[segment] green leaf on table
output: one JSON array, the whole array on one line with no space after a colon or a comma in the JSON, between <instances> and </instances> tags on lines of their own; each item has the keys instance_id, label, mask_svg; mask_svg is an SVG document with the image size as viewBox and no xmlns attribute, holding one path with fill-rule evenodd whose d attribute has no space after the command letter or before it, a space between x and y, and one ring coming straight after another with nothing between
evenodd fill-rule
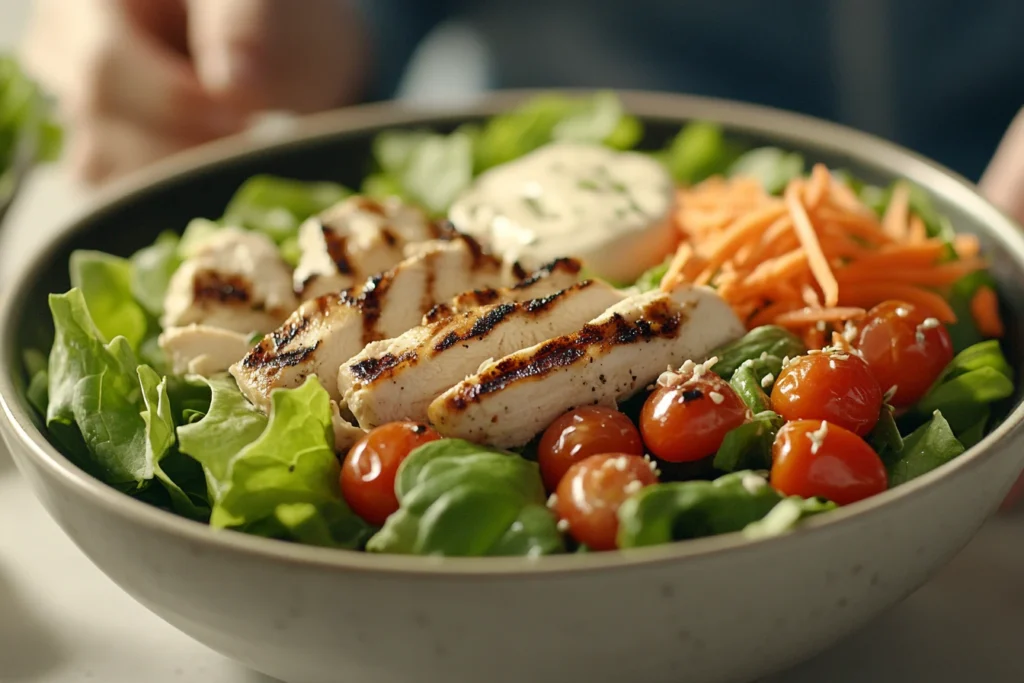
<instances>
[{"instance_id":1,"label":"green leaf on table","mask_svg":"<svg viewBox=\"0 0 1024 683\"><path fill-rule=\"evenodd\" d=\"M334 452L332 417L329 396L314 375L297 388L272 391L270 417L263 432L256 440L244 447L228 461L222 480L218 481L211 522L214 527L299 536L296 540L315 541L334 547L354 549L360 547L368 534L368 526L348 508L339 491L340 467ZM317 526L322 533L311 533L311 526ZM201 425L204 420L181 430ZM320 518L311 522L310 516Z\"/></svg>"},{"instance_id":2,"label":"green leaf on table","mask_svg":"<svg viewBox=\"0 0 1024 683\"><path fill-rule=\"evenodd\" d=\"M895 461L887 464L890 488L894 487L920 476L948 462L963 453L965 449L955 436L949 424L940 412L936 410L931 420L917 429L905 438L902 450Z\"/></svg>"},{"instance_id":3,"label":"green leaf on table","mask_svg":"<svg viewBox=\"0 0 1024 683\"><path fill-rule=\"evenodd\" d=\"M642 547L707 536L740 531L751 523L762 519L783 497L771 487L763 476L751 471L740 471L725 475L713 481L692 481L664 483L646 487L626 499L619 509L618 547L623 548Z\"/></svg>"},{"instance_id":4,"label":"green leaf on table","mask_svg":"<svg viewBox=\"0 0 1024 683\"><path fill-rule=\"evenodd\" d=\"M544 490L537 465L516 455L456 439L444 439L419 447L409 455L399 468L395 488L400 504L399 510L390 516L383 527L367 544L367 551L408 554L458 556L506 555L540 555L564 551L564 541L557 529L555 516L546 508Z\"/></svg>"},{"instance_id":5,"label":"green leaf on table","mask_svg":"<svg viewBox=\"0 0 1024 683\"><path fill-rule=\"evenodd\" d=\"M297 233L301 222L339 202L352 194L350 190L336 183L304 181L269 175L257 175L251 177L242 184L230 200L220 223L224 225L232 225L263 233L279 244Z\"/></svg>"},{"instance_id":6,"label":"green leaf on table","mask_svg":"<svg viewBox=\"0 0 1024 683\"><path fill-rule=\"evenodd\" d=\"M731 177L739 176L753 178L759 181L769 194L779 194L792 179L802 176L806 170L803 156L796 152L790 152L774 147L762 147L745 152L730 165L726 174Z\"/></svg>"},{"instance_id":7,"label":"green leaf on table","mask_svg":"<svg viewBox=\"0 0 1024 683\"><path fill-rule=\"evenodd\" d=\"M130 260L131 269L130 290L135 300L152 316L159 317L163 312L164 300L170 280L181 262L178 253L179 236L172 232L162 232L153 244L134 253Z\"/></svg>"},{"instance_id":8,"label":"green leaf on table","mask_svg":"<svg viewBox=\"0 0 1024 683\"><path fill-rule=\"evenodd\" d=\"M101 333L104 340L111 340L118 336L124 337L133 349L137 349L146 334L148 325L145 312L132 295L132 267L128 260L98 251L76 250L70 256L70 270L72 287L81 291L91 318Z\"/></svg>"}]
</instances>

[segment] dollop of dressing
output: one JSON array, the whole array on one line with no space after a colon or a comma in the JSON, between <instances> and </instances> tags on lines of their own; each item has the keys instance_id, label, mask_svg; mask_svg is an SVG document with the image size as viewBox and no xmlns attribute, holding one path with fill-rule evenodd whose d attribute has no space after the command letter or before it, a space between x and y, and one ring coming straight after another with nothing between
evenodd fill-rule
<instances>
[{"instance_id":1,"label":"dollop of dressing","mask_svg":"<svg viewBox=\"0 0 1024 683\"><path fill-rule=\"evenodd\" d=\"M589 270L615 282L632 282L645 270L661 262L675 245L676 235L671 219L675 202L675 187L667 171L656 160L637 152L620 152L597 145L564 142L550 144L514 161L484 172L452 205L448 217L457 229L473 236L506 259L518 260L530 269L558 257L573 256L582 259Z\"/></svg>"}]
</instances>

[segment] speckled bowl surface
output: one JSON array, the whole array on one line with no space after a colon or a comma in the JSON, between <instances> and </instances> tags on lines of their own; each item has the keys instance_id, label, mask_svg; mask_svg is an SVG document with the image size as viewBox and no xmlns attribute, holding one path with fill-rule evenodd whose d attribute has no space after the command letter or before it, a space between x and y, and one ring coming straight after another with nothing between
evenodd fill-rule
<instances>
[{"instance_id":1,"label":"speckled bowl surface","mask_svg":"<svg viewBox=\"0 0 1024 683\"><path fill-rule=\"evenodd\" d=\"M383 127L425 125L443 129L505 109L522 94L496 96L469 112L418 112L383 104L322 115L305 121L297 135L255 149L247 140L229 140L177 157L109 193L96 209L66 229L7 287L0 317L0 429L19 467L51 514L80 548L123 589L174 626L226 655L290 683L433 683L660 682L723 683L756 679L823 649L910 593L962 548L997 505L1024 464L1024 408L1018 404L985 441L938 470L867 501L813 519L789 536L753 542L729 535L628 552L526 559L438 559L369 555L294 545L210 529L138 502L99 483L76 468L47 441L25 398L19 349L46 344L51 334L44 296L68 288L67 259L71 249L86 247L127 255L165 229L179 229L194 215L216 216L244 178L262 172L356 184L369 167L370 139ZM902 176L926 188L959 230L978 233L999 278L1011 328L1007 346L1018 369L1024 366L1020 344L1024 307L1024 240L1015 225L979 197L967 183L928 162L882 141L824 122L765 109L688 97L637 93L625 95L628 108L646 121L653 145L665 141L685 119L710 119L752 142L778 144L880 183Z\"/></svg>"}]
</instances>

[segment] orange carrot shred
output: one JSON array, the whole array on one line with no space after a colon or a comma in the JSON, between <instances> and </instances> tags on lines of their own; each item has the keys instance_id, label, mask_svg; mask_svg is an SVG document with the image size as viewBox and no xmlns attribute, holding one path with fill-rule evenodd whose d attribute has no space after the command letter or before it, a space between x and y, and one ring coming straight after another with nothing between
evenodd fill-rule
<instances>
[{"instance_id":1,"label":"orange carrot shred","mask_svg":"<svg viewBox=\"0 0 1024 683\"><path fill-rule=\"evenodd\" d=\"M918 214L912 214L909 220L909 228L908 239L910 243L918 244L927 240L927 230L924 222Z\"/></svg>"},{"instance_id":2,"label":"orange carrot shred","mask_svg":"<svg viewBox=\"0 0 1024 683\"><path fill-rule=\"evenodd\" d=\"M818 163L813 166L811 176L811 180L806 189L806 203L808 210L812 211L818 207L828 192L831 179L831 175L827 168L824 164Z\"/></svg>"},{"instance_id":3,"label":"orange carrot shred","mask_svg":"<svg viewBox=\"0 0 1024 683\"><path fill-rule=\"evenodd\" d=\"M887 235L898 240L907 238L909 209L910 187L904 182L898 182L894 187L891 198L881 222Z\"/></svg>"},{"instance_id":4,"label":"orange carrot shred","mask_svg":"<svg viewBox=\"0 0 1024 683\"><path fill-rule=\"evenodd\" d=\"M866 314L865 309L858 307L847 307L813 308L807 307L799 310L783 313L775 317L775 324L787 327L799 327L820 322L841 322L862 317Z\"/></svg>"},{"instance_id":5,"label":"orange carrot shred","mask_svg":"<svg viewBox=\"0 0 1024 683\"><path fill-rule=\"evenodd\" d=\"M991 287L981 285L972 297L970 304L971 315L980 332L987 337L1001 338L1005 333L1005 329L999 313L999 305L997 295Z\"/></svg>"},{"instance_id":6,"label":"orange carrot shred","mask_svg":"<svg viewBox=\"0 0 1024 683\"><path fill-rule=\"evenodd\" d=\"M787 188L785 195L786 202L793 220L795 230L800 241L807 253L810 268L823 292L825 305L829 307L837 305L839 294L839 286L825 256L822 251L815 230L797 193Z\"/></svg>"}]
</instances>

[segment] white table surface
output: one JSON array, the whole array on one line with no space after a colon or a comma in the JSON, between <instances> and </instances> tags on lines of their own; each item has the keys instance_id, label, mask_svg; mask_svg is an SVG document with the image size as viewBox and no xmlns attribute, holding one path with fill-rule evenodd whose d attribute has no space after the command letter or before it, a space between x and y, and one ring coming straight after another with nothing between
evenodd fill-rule
<instances>
[{"instance_id":1,"label":"white table surface","mask_svg":"<svg viewBox=\"0 0 1024 683\"><path fill-rule=\"evenodd\" d=\"M270 679L236 665L167 625L131 599L94 567L47 516L0 446L0 683L179 683L186 680L207 683L273 683ZM989 522L970 546L921 590L856 635L809 662L762 683L1023 683L1024 671L1024 509L1010 517L998 517ZM9 229L0 240L0 285L42 238L78 212L88 195L70 182L63 170L55 167L35 177L10 216ZM25 20L27 0L0 0L0 51L14 43Z\"/></svg>"}]
</instances>

